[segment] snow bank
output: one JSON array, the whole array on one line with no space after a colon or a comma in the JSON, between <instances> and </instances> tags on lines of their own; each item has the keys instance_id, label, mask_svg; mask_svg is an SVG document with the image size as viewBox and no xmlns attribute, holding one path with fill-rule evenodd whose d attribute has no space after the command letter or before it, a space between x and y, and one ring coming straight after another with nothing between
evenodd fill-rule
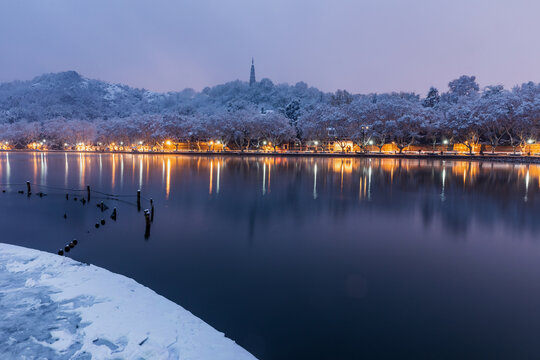
<instances>
[{"instance_id":1,"label":"snow bank","mask_svg":"<svg viewBox=\"0 0 540 360\"><path fill-rule=\"evenodd\" d=\"M92 265L83 264L68 258L35 250L0 243L0 313L2 317L0 324L0 358L108 359L231 359L238 360L255 358L231 340L184 309L131 279Z\"/></svg>"}]
</instances>

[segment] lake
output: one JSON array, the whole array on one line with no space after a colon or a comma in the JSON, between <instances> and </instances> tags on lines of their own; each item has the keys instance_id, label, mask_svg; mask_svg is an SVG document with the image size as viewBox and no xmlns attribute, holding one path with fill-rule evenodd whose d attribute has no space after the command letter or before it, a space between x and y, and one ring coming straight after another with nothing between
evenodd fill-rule
<instances>
[{"instance_id":1,"label":"lake","mask_svg":"<svg viewBox=\"0 0 540 360\"><path fill-rule=\"evenodd\" d=\"M533 165L440 160L294 157L47 153L1 153L0 163L0 215L1 241L54 253L75 237L80 243L67 255L79 261L90 263L130 277L184 307L231 338L260 359L461 358L535 358L540 352L537 336L540 332L540 166ZM149 197L155 201L155 217L149 236L145 236L144 209L149 208ZM89 203L80 202L87 184L103 193L123 195L114 198L94 192ZM17 192L26 189L25 181L31 181L33 193L30 198ZM137 208L135 193L140 188L143 196L140 213ZM113 206L119 210L116 223L109 218ZM103 212L96 205L102 201L110 208ZM106 219L106 225L94 228L99 220Z\"/></svg>"}]
</instances>

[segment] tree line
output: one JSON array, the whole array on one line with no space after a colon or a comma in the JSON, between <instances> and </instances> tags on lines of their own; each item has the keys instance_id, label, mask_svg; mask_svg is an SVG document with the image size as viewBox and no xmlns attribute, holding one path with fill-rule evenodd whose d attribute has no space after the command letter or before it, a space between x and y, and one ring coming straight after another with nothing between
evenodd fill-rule
<instances>
[{"instance_id":1,"label":"tree line","mask_svg":"<svg viewBox=\"0 0 540 360\"><path fill-rule=\"evenodd\" d=\"M196 144L215 140L233 149L256 149L266 142L276 146L286 143L306 144L336 142L340 145L350 141L363 150L374 147L380 150L387 144L394 144L400 151L414 144L432 145L462 143L472 152L477 145L485 144L494 152L501 145L510 146L516 151L537 140L540 129L540 85L530 82L508 90L500 86L488 86L481 90L474 76L463 76L448 83L448 90L442 93L432 87L424 98L414 93L396 93L353 95L342 89L332 94L325 94L302 83L294 86L274 85L266 79L258 83L256 90L241 82L234 82L192 93L188 99L173 101L168 107L161 105L154 111L127 111L119 116L92 117L58 113L48 114L41 120L20 118L15 121L4 120L0 125L0 139L21 148L32 142L45 140L53 147L82 143L90 144L120 142L128 144L144 143L149 145L161 143L166 140ZM114 102L110 87L105 94ZM163 101L162 95L155 95ZM177 99L179 94L171 95Z\"/></svg>"}]
</instances>

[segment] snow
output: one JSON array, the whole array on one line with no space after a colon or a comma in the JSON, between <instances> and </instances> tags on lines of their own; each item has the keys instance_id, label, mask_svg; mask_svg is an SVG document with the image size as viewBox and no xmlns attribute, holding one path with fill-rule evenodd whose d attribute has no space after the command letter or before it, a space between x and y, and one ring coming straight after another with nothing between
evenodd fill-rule
<instances>
[{"instance_id":1,"label":"snow","mask_svg":"<svg viewBox=\"0 0 540 360\"><path fill-rule=\"evenodd\" d=\"M179 92L159 93L85 78L73 71L61 73L42 75L30 81L0 84L0 140L22 148L45 137L49 149L63 149L65 144L110 144L114 142L156 144L168 139L180 142L217 140L236 149L243 148L260 149L261 141L269 141L276 145L297 140L324 142L353 142L364 150L370 142L381 147L393 143L400 149L414 143L440 145L446 140L451 144L461 143L490 145L494 148L500 145L510 145L516 151L519 146L523 151L529 141L537 139L540 127L540 85L531 82L506 90L500 85L488 86L481 90L474 76L462 76L450 82L446 92L431 87L425 99L414 93L351 94L344 90L338 90L334 94L324 93L303 83L292 86L285 84L274 84L267 78L250 86L247 82L235 81L207 88L199 92L189 89Z\"/></svg>"},{"instance_id":2,"label":"snow","mask_svg":"<svg viewBox=\"0 0 540 360\"><path fill-rule=\"evenodd\" d=\"M83 264L68 258L35 250L0 243L0 311L2 318L0 325L0 359L18 358L33 359L51 358L58 359L191 359L233 360L255 359L251 354L186 310L131 279L92 265Z\"/></svg>"},{"instance_id":3,"label":"snow","mask_svg":"<svg viewBox=\"0 0 540 360\"><path fill-rule=\"evenodd\" d=\"M114 100L118 94L123 93L123 89L119 86L110 84L105 89L106 93L107 92L104 96L104 99L109 100Z\"/></svg>"}]
</instances>

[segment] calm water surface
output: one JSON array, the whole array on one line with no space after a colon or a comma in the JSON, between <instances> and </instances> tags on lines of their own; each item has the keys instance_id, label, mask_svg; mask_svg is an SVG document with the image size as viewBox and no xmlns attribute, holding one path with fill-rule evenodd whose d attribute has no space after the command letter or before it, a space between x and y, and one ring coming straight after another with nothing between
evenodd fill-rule
<instances>
[{"instance_id":1,"label":"calm water surface","mask_svg":"<svg viewBox=\"0 0 540 360\"><path fill-rule=\"evenodd\" d=\"M536 358L540 352L540 184L540 166L512 164L416 160L324 158L221 157L117 154L11 153L0 153L0 202L1 241L53 252L75 237L81 242L68 256L129 276L183 306L234 340L261 359L460 358ZM66 200L64 188L82 189L88 184L103 192L128 195L117 201L93 195L90 204L83 205L80 201ZM144 237L144 218L135 205L135 194L138 189L156 201L156 214L149 239ZM34 192L41 190L48 194L43 198L18 194L26 180L33 182ZM111 208L118 207L118 222L109 220L110 210L102 213L95 205L102 200ZM108 223L96 230L94 224L103 217ZM143 198L142 209L150 206Z\"/></svg>"}]
</instances>

